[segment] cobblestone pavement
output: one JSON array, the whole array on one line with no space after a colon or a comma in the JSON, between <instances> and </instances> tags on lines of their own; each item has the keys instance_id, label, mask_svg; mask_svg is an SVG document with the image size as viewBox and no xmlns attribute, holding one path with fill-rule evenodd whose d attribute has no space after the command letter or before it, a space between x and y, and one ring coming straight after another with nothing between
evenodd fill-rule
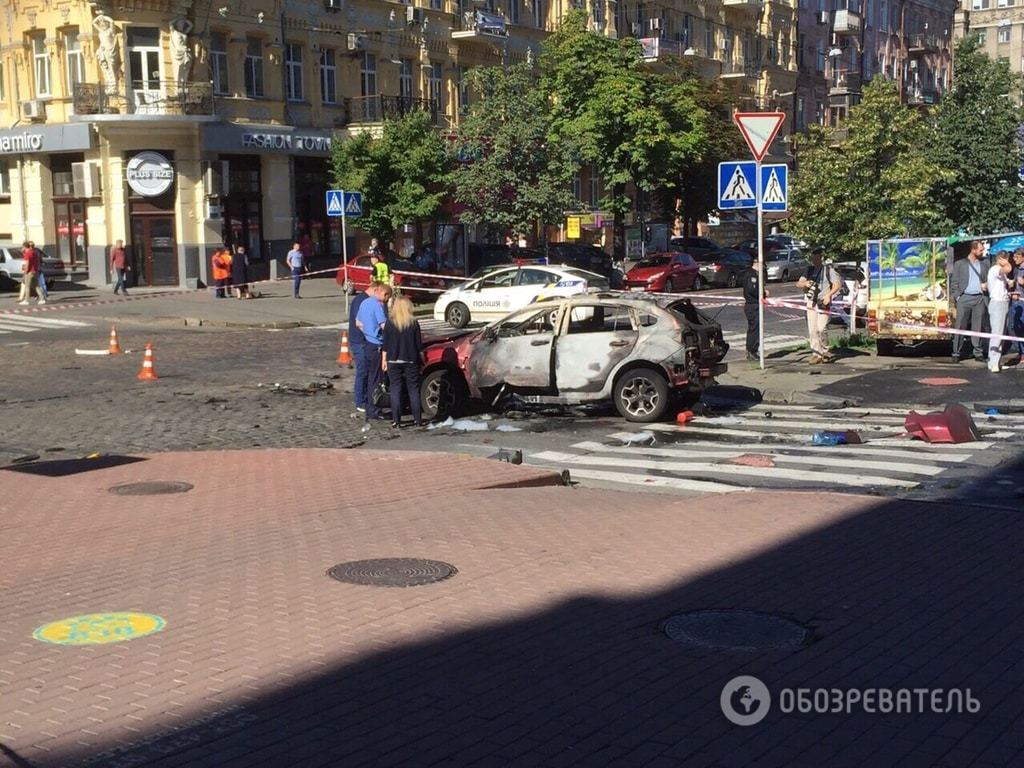
<instances>
[{"instance_id":1,"label":"cobblestone pavement","mask_svg":"<svg viewBox=\"0 0 1024 768\"><path fill-rule=\"evenodd\" d=\"M81 331L22 346L8 345L1 349L4 371L0 388L0 462L57 448L73 453L184 450L216 448L349 446L362 442L361 420L352 419L351 371L335 364L338 353L337 336L323 332L247 330L161 329L127 326L120 329L121 346L132 353L114 357L75 356L75 347L106 348L106 330L102 325L87 334ZM144 343L153 342L158 382L138 382ZM314 394L283 394L273 391L274 383L299 387L318 386Z\"/></svg>"}]
</instances>

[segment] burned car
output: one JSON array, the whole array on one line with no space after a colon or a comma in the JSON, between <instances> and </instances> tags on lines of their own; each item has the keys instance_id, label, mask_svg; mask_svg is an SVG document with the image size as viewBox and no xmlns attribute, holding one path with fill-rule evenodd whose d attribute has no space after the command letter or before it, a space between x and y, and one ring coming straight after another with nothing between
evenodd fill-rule
<instances>
[{"instance_id":1,"label":"burned car","mask_svg":"<svg viewBox=\"0 0 1024 768\"><path fill-rule=\"evenodd\" d=\"M653 422L665 417L676 394L703 386L728 368L722 361L728 350L719 324L693 306L689 299L622 292L606 292L554 298L532 304L465 336L450 339L428 356L424 383L435 386L432 406L440 401L458 408L458 399L467 396L493 406L511 394L528 403L571 405L611 400L621 415L633 422Z\"/></svg>"}]
</instances>

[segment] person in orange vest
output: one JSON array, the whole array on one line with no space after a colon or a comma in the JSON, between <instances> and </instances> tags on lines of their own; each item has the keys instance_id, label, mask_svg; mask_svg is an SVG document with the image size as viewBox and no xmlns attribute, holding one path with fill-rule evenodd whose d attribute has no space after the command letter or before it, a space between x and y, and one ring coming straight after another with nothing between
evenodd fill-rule
<instances>
[{"instance_id":1,"label":"person in orange vest","mask_svg":"<svg viewBox=\"0 0 1024 768\"><path fill-rule=\"evenodd\" d=\"M229 285L231 276L231 264L232 262L230 250L225 246L214 251L211 261L212 267L212 276L216 286L215 293L216 298L225 298L225 286Z\"/></svg>"}]
</instances>

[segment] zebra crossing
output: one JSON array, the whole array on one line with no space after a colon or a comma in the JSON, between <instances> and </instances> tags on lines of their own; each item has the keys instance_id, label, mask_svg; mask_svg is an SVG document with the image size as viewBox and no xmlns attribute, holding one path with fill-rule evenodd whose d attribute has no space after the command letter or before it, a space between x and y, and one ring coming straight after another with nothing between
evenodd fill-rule
<instances>
[{"instance_id":1,"label":"zebra crossing","mask_svg":"<svg viewBox=\"0 0 1024 768\"><path fill-rule=\"evenodd\" d=\"M741 413L698 419L686 425L652 424L632 432L615 431L604 435L602 440L582 440L562 449L526 453L527 464L569 470L573 480L621 488L642 488L722 494L764 489L844 490L854 492L908 493L945 480L948 476L995 464L985 452L995 447L1024 440L1024 415L975 416L982 440L959 444L930 444L904 436L903 424L908 409L880 408L851 408L829 411L802 405L759 405ZM865 442L859 445L813 446L812 434L822 431L856 431Z\"/></svg>"},{"instance_id":2,"label":"zebra crossing","mask_svg":"<svg viewBox=\"0 0 1024 768\"><path fill-rule=\"evenodd\" d=\"M62 319L23 314L0 314L0 334L19 333L29 333L41 330L50 330L75 327L90 327L91 323L74 320Z\"/></svg>"}]
</instances>

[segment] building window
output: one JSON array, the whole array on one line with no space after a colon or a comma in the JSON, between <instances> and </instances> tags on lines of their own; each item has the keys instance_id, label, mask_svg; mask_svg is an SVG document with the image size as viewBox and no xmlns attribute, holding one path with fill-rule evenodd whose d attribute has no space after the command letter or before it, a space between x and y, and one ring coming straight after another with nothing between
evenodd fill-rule
<instances>
[{"instance_id":1,"label":"building window","mask_svg":"<svg viewBox=\"0 0 1024 768\"><path fill-rule=\"evenodd\" d=\"M1011 34L1011 27L1006 26L998 29L997 37L998 43L1006 43L1010 42Z\"/></svg>"},{"instance_id":2,"label":"building window","mask_svg":"<svg viewBox=\"0 0 1024 768\"><path fill-rule=\"evenodd\" d=\"M989 8L989 0L972 0L972 10L981 10Z\"/></svg>"},{"instance_id":3,"label":"building window","mask_svg":"<svg viewBox=\"0 0 1024 768\"><path fill-rule=\"evenodd\" d=\"M245 64L245 81L246 95L251 98L264 97L264 69L263 47L262 40L250 37L247 41Z\"/></svg>"},{"instance_id":4,"label":"building window","mask_svg":"<svg viewBox=\"0 0 1024 768\"><path fill-rule=\"evenodd\" d=\"M399 95L404 99L413 99L414 91L413 60L405 58L400 60L399 67Z\"/></svg>"},{"instance_id":5,"label":"building window","mask_svg":"<svg viewBox=\"0 0 1024 768\"><path fill-rule=\"evenodd\" d=\"M324 49L320 55L320 90L321 102L324 104L333 104L337 103L337 74L335 52L333 49Z\"/></svg>"},{"instance_id":6,"label":"building window","mask_svg":"<svg viewBox=\"0 0 1024 768\"><path fill-rule=\"evenodd\" d=\"M5 82L3 62L0 59L0 105L1 107L6 100Z\"/></svg>"},{"instance_id":7,"label":"building window","mask_svg":"<svg viewBox=\"0 0 1024 768\"><path fill-rule=\"evenodd\" d=\"M601 191L601 180L597 170L596 166L591 165L589 169L589 201L592 208L597 209L600 203Z\"/></svg>"},{"instance_id":8,"label":"building window","mask_svg":"<svg viewBox=\"0 0 1024 768\"><path fill-rule=\"evenodd\" d=\"M228 66L226 36L222 33L212 33L210 45L210 63L211 77L214 93L220 95L229 95Z\"/></svg>"},{"instance_id":9,"label":"building window","mask_svg":"<svg viewBox=\"0 0 1024 768\"><path fill-rule=\"evenodd\" d=\"M984 46L987 41L987 31L983 29L977 31L977 36L978 42L980 46Z\"/></svg>"},{"instance_id":10,"label":"building window","mask_svg":"<svg viewBox=\"0 0 1024 768\"><path fill-rule=\"evenodd\" d=\"M507 0L506 6L507 8L507 19L509 24L520 24L520 16L519 9L521 0Z\"/></svg>"},{"instance_id":11,"label":"building window","mask_svg":"<svg viewBox=\"0 0 1024 768\"><path fill-rule=\"evenodd\" d=\"M51 84L51 71L49 55L46 46L44 33L32 37L32 45L35 82L35 93L37 97L52 96Z\"/></svg>"},{"instance_id":12,"label":"building window","mask_svg":"<svg viewBox=\"0 0 1024 768\"><path fill-rule=\"evenodd\" d=\"M802 131L806 129L806 109L805 98L801 96L797 97L796 116L796 122L795 129L798 131Z\"/></svg>"},{"instance_id":13,"label":"building window","mask_svg":"<svg viewBox=\"0 0 1024 768\"><path fill-rule=\"evenodd\" d=\"M604 0L592 0L592 16L595 26L599 29L603 29L605 22L605 11Z\"/></svg>"},{"instance_id":14,"label":"building window","mask_svg":"<svg viewBox=\"0 0 1024 768\"><path fill-rule=\"evenodd\" d=\"M430 0L430 8L434 10L443 10L443 0Z\"/></svg>"},{"instance_id":15,"label":"building window","mask_svg":"<svg viewBox=\"0 0 1024 768\"><path fill-rule=\"evenodd\" d=\"M457 83L459 114L468 114L470 97L469 94L470 90L465 67L459 67L457 70Z\"/></svg>"},{"instance_id":16,"label":"building window","mask_svg":"<svg viewBox=\"0 0 1024 768\"><path fill-rule=\"evenodd\" d=\"M73 94L75 85L84 82L84 62L77 29L64 33L65 53L65 60L69 93Z\"/></svg>"},{"instance_id":17,"label":"building window","mask_svg":"<svg viewBox=\"0 0 1024 768\"><path fill-rule=\"evenodd\" d=\"M705 22L705 46L706 54L709 58L716 57L715 44L715 39L714 30L710 22Z\"/></svg>"},{"instance_id":18,"label":"building window","mask_svg":"<svg viewBox=\"0 0 1024 768\"><path fill-rule=\"evenodd\" d=\"M997 0L997 7L1003 8L1004 7L1014 7L1014 0Z\"/></svg>"},{"instance_id":19,"label":"building window","mask_svg":"<svg viewBox=\"0 0 1024 768\"><path fill-rule=\"evenodd\" d=\"M581 188L581 179L578 172L573 174L571 182L571 194L573 199L577 204L582 203Z\"/></svg>"},{"instance_id":20,"label":"building window","mask_svg":"<svg viewBox=\"0 0 1024 768\"><path fill-rule=\"evenodd\" d=\"M443 64L435 62L430 65L428 85L428 97L433 103L437 110L438 114L446 114L446 108L443 77Z\"/></svg>"},{"instance_id":21,"label":"building window","mask_svg":"<svg viewBox=\"0 0 1024 768\"><path fill-rule=\"evenodd\" d=\"M531 0L531 4L534 26L539 29L544 29L545 25L544 10L544 5L543 0Z\"/></svg>"},{"instance_id":22,"label":"building window","mask_svg":"<svg viewBox=\"0 0 1024 768\"><path fill-rule=\"evenodd\" d=\"M302 49L300 45L288 42L285 47L286 75L287 88L286 96L288 101L297 102L304 100L303 83L302 56Z\"/></svg>"},{"instance_id":23,"label":"building window","mask_svg":"<svg viewBox=\"0 0 1024 768\"><path fill-rule=\"evenodd\" d=\"M377 101L376 58L375 54L364 52L361 64L360 78L361 84L361 93L363 105L363 119L376 121L380 119Z\"/></svg>"},{"instance_id":24,"label":"building window","mask_svg":"<svg viewBox=\"0 0 1024 768\"><path fill-rule=\"evenodd\" d=\"M11 193L10 190L10 183L9 166L8 161L0 159L0 197L9 197Z\"/></svg>"}]
</instances>

